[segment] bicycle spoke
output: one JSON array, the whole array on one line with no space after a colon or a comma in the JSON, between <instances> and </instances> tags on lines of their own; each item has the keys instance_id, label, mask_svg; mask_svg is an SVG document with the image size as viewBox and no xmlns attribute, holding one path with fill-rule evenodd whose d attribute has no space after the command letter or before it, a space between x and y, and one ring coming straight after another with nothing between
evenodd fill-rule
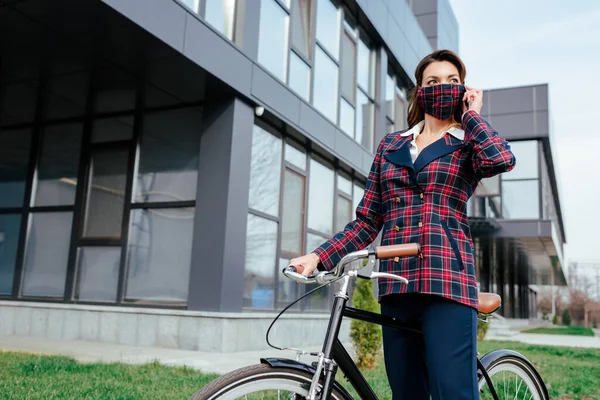
<instances>
[{"instance_id":1,"label":"bicycle spoke","mask_svg":"<svg viewBox=\"0 0 600 400\"><path fill-rule=\"evenodd\" d=\"M524 382L521 380L518 385L517 390L515 394L514 400L518 400L518 395L520 391L521 384ZM517 374L516 376L515 374L515 380L519 379L518 378Z\"/></svg>"}]
</instances>

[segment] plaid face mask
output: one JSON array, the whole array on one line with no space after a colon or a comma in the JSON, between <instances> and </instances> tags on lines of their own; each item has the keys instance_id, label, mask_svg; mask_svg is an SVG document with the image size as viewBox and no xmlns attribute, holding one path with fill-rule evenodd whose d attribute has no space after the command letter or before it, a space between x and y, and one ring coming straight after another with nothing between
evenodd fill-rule
<instances>
[{"instance_id":1,"label":"plaid face mask","mask_svg":"<svg viewBox=\"0 0 600 400\"><path fill-rule=\"evenodd\" d=\"M462 103L462 99L466 91L465 85L460 84L440 84L432 86L418 87L418 102L424 112L440 120L446 120L451 118L454 114L458 106Z\"/></svg>"}]
</instances>

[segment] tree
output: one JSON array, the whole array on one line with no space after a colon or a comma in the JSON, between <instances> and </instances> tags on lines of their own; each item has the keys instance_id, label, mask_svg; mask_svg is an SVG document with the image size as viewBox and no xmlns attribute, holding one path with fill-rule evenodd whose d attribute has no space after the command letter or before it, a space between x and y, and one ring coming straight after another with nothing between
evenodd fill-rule
<instances>
[{"instance_id":1,"label":"tree","mask_svg":"<svg viewBox=\"0 0 600 400\"><path fill-rule=\"evenodd\" d=\"M382 334L380 326L372 323L356 320L351 320L351 327L350 336L353 342L357 357L356 364L360 368L372 369L375 365L376 361L380 355L382 344ZM373 294L372 281L368 279L358 279L353 296L353 306L366 311L379 312L379 305Z\"/></svg>"},{"instance_id":2,"label":"tree","mask_svg":"<svg viewBox=\"0 0 600 400\"><path fill-rule=\"evenodd\" d=\"M569 308L565 308L563 311L562 316L562 323L567 326L571 325L571 317L570 310Z\"/></svg>"}]
</instances>

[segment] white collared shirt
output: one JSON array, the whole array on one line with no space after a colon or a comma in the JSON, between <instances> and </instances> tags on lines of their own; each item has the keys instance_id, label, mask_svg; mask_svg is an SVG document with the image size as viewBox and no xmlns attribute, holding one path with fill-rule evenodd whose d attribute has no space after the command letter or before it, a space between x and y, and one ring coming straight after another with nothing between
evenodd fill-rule
<instances>
[{"instance_id":1,"label":"white collared shirt","mask_svg":"<svg viewBox=\"0 0 600 400\"><path fill-rule=\"evenodd\" d=\"M400 135L403 137L414 135L413 139L410 145L410 152L413 163L414 163L419 153L419 151L416 142L417 137L421 132L423 128L424 124L424 120L423 120L405 132ZM445 136L446 133L449 133L457 139L463 141L465 134L464 130L454 127L452 127L445 131L440 134L440 138Z\"/></svg>"}]
</instances>

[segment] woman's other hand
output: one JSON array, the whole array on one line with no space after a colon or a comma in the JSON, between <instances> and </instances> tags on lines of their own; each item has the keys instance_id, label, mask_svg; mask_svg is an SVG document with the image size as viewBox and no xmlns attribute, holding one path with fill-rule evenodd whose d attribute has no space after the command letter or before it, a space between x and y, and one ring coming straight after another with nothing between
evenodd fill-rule
<instances>
[{"instance_id":1,"label":"woman's other hand","mask_svg":"<svg viewBox=\"0 0 600 400\"><path fill-rule=\"evenodd\" d=\"M463 97L463 101L468 103L468 107L463 103L463 112L466 112L468 110L473 110L480 114L483 104L483 92L482 90L466 86L467 91L465 93Z\"/></svg>"}]
</instances>

